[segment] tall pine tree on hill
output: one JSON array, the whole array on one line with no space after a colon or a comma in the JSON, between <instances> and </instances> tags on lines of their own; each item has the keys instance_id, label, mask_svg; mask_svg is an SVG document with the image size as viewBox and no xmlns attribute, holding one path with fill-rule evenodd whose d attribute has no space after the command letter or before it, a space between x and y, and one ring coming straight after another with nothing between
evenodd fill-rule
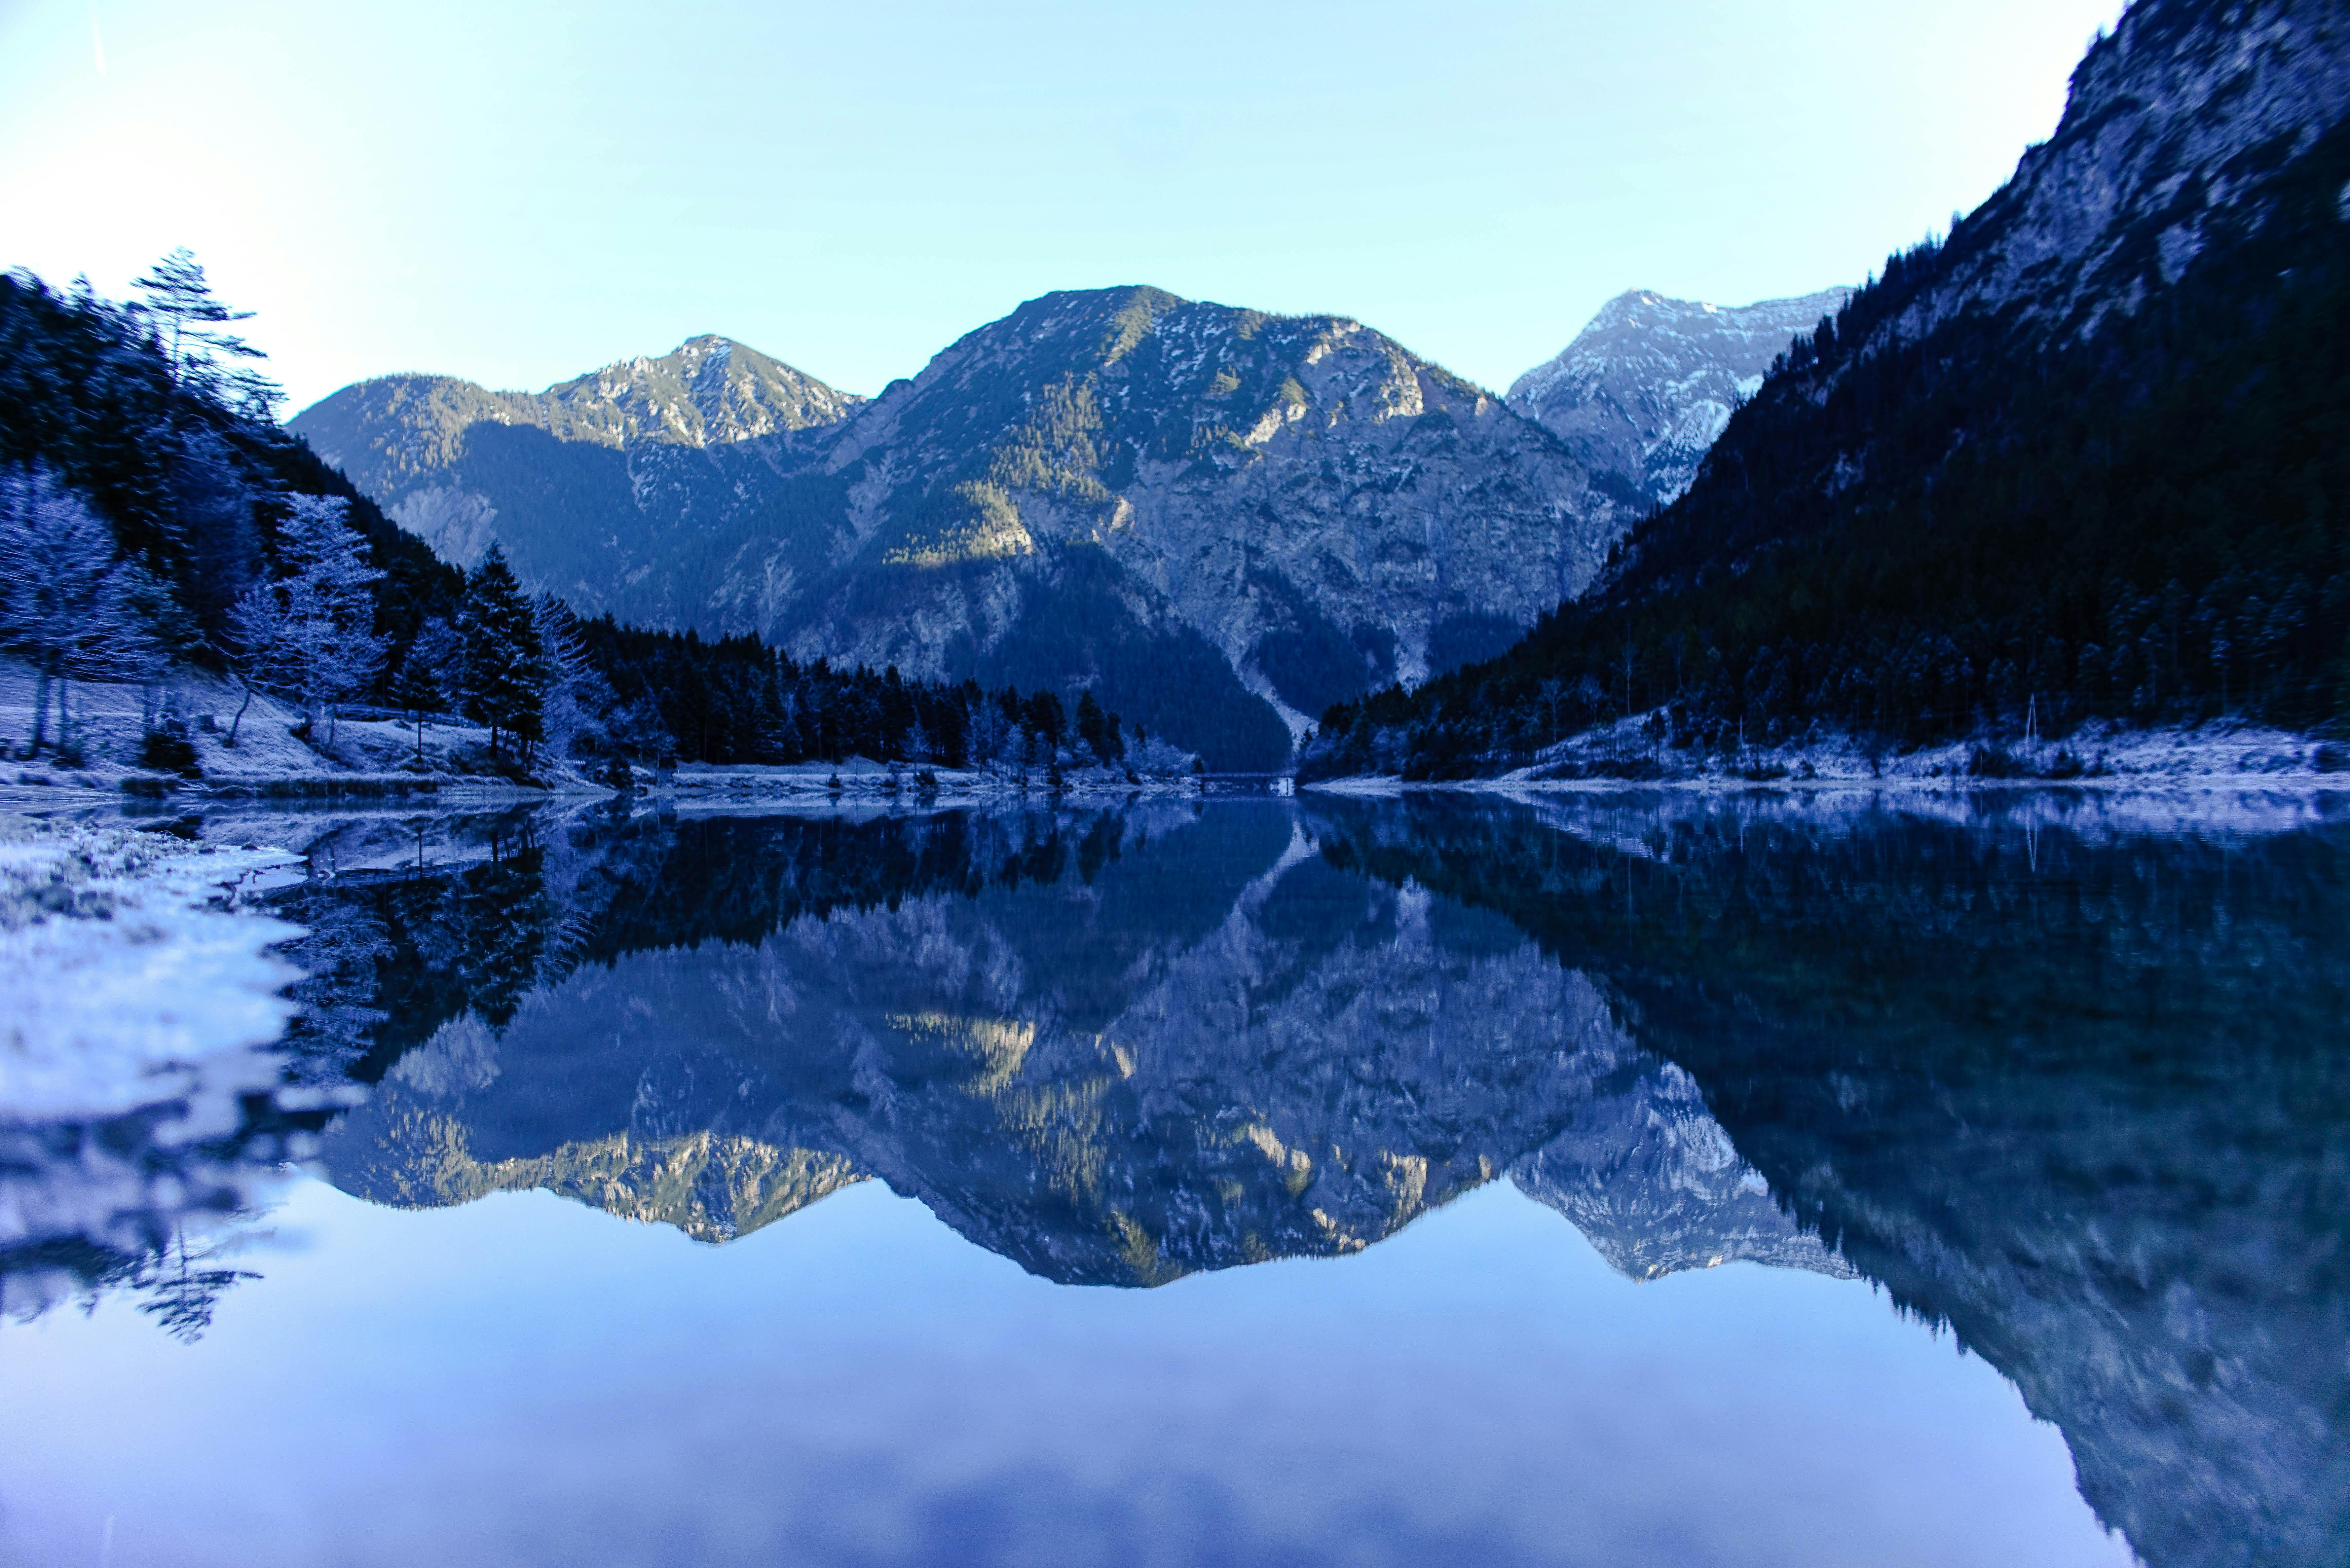
<instances>
[{"instance_id":1,"label":"tall pine tree on hill","mask_svg":"<svg viewBox=\"0 0 2350 1568\"><path fill-rule=\"evenodd\" d=\"M248 419L271 424L284 394L276 382L249 366L224 366L220 360L246 361L265 358L264 353L224 327L254 317L255 311L231 309L214 295L202 265L185 246L174 249L132 286L146 296L140 309L159 322L165 351L181 383L217 398Z\"/></svg>"},{"instance_id":2,"label":"tall pine tree on hill","mask_svg":"<svg viewBox=\"0 0 2350 1568\"><path fill-rule=\"evenodd\" d=\"M521 747L526 763L530 747L543 737L543 654L531 601L522 589L501 548L495 546L468 577L458 626L464 645L466 711L490 727L491 750L497 750L501 732Z\"/></svg>"}]
</instances>

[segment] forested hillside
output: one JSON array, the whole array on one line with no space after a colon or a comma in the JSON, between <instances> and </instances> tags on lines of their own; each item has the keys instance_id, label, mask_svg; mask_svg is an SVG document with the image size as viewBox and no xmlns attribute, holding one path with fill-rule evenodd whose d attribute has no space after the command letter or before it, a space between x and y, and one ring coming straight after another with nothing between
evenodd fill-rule
<instances>
[{"instance_id":1,"label":"forested hillside","mask_svg":"<svg viewBox=\"0 0 2350 1568\"><path fill-rule=\"evenodd\" d=\"M901 680L897 672L793 659L749 636L716 642L577 619L558 598L529 595L494 548L465 573L442 560L272 418L278 396L229 327L244 317L214 298L192 258L181 252L160 265L132 305L54 290L26 273L0 274L0 649L30 662L39 681L26 751L79 751L63 697L74 682L136 682L157 693L141 761L184 771L189 754L165 693L175 670L208 670L298 706L327 769L338 707L357 701L425 717L455 711L487 727L490 745L476 765L513 776L601 757L779 763L856 756L957 766L994 759L1042 765L1118 762L1127 752L1122 724L1085 692L993 691ZM715 368L714 420L764 418Z\"/></svg>"},{"instance_id":2,"label":"forested hillside","mask_svg":"<svg viewBox=\"0 0 2350 1568\"><path fill-rule=\"evenodd\" d=\"M334 496L348 504L348 520L385 576L377 594L380 628L403 649L430 610L454 602L463 580L300 442L284 436L268 416L270 389L235 369L236 352L209 353L200 321L182 327L177 355L167 344L176 320L155 309L115 305L81 289L62 296L24 273L0 273L0 468L47 468L109 524L122 550L165 585L185 618L159 626L171 655L201 661L219 659L234 600L272 566L272 548L290 495Z\"/></svg>"},{"instance_id":3,"label":"forested hillside","mask_svg":"<svg viewBox=\"0 0 2350 1568\"><path fill-rule=\"evenodd\" d=\"M2329 5L2142 0L2078 69L2064 122L2002 192L1939 243L1898 255L1816 336L1794 345L1716 445L1689 494L1627 536L1602 579L1499 660L1329 710L1307 767L1321 774L1398 768L1426 777L1499 770L1580 729L1645 711L1669 743L1718 747L1836 727L1898 743L1980 733L2058 732L2091 716L2149 724L2237 714L2311 731L2350 714L2350 573L2344 556L2350 468L2350 38Z\"/></svg>"}]
</instances>

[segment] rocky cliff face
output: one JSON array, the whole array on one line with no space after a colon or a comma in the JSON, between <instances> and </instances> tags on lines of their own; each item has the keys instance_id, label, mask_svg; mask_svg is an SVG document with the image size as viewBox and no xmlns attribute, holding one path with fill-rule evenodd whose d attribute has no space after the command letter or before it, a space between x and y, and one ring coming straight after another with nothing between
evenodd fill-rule
<instances>
[{"instance_id":1,"label":"rocky cliff face","mask_svg":"<svg viewBox=\"0 0 2350 1568\"><path fill-rule=\"evenodd\" d=\"M1632 290L1609 302L1558 356L1519 377L1506 395L1509 405L1555 432L1595 474L1616 476L1652 504L1669 504L1687 489L1706 452L1723 431L1735 407L1757 391L1773 358L1842 306L1850 290L1835 289L1731 308Z\"/></svg>"},{"instance_id":2,"label":"rocky cliff face","mask_svg":"<svg viewBox=\"0 0 2350 1568\"><path fill-rule=\"evenodd\" d=\"M1331 701L1494 652L1593 576L1609 542L1644 504L1619 485L1597 487L1563 441L1485 392L1344 317L1285 318L1128 288L1045 296L951 345L918 376L864 405L721 339L698 339L663 360L629 362L529 399L426 378L396 378L348 389L299 416L293 426L452 559L473 559L496 539L533 583L631 620L770 636L797 652L995 683L1092 687L1108 707L1232 768L1281 766L1292 735Z\"/></svg>"},{"instance_id":3,"label":"rocky cliff face","mask_svg":"<svg viewBox=\"0 0 2350 1568\"><path fill-rule=\"evenodd\" d=\"M2140 0L2076 67L2065 114L2053 139L2028 151L2010 183L1956 228L1931 280L1875 334L1875 340L1919 337L1967 310L2013 311L2040 336L2085 338L2113 313L2134 314L2152 293L2178 282L2191 264L2221 232L2240 238L2262 227L2277 208L2280 169L2313 150L2350 104L2350 35L2338 6L2321 0Z\"/></svg>"},{"instance_id":4,"label":"rocky cliff face","mask_svg":"<svg viewBox=\"0 0 2350 1568\"><path fill-rule=\"evenodd\" d=\"M1623 518L1559 441L1489 395L1357 323L1339 317L1281 318L1138 288L1046 296L960 341L849 421L820 463L847 503L795 603L740 607L809 650L843 642L867 659L951 673L959 658L1023 663L1024 622L1055 619L1079 576L1098 576L1139 621L1160 616L1206 640L1245 684L1298 721L1340 697L1496 650L1536 616L1586 583Z\"/></svg>"}]
</instances>

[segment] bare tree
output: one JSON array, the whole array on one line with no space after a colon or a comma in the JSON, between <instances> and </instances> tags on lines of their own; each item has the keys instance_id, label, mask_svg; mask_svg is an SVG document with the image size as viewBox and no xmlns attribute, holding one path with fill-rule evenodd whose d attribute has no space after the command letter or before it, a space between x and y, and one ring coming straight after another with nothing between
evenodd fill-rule
<instances>
[{"instance_id":1,"label":"bare tree","mask_svg":"<svg viewBox=\"0 0 2350 1568\"><path fill-rule=\"evenodd\" d=\"M166 663L147 616L160 595L158 587L144 570L120 556L111 530L47 470L36 468L0 473L0 643L32 664L36 681L32 732L27 754L36 754L45 743L49 695L57 691L60 741L67 733L66 682L75 680L151 680Z\"/></svg>"},{"instance_id":2,"label":"bare tree","mask_svg":"<svg viewBox=\"0 0 2350 1568\"><path fill-rule=\"evenodd\" d=\"M257 688L288 690L293 683L288 675L286 628L286 614L277 584L268 581L253 587L238 598L230 610L227 638L230 670L238 680L242 697L224 744L230 749L237 748L242 722Z\"/></svg>"},{"instance_id":3,"label":"bare tree","mask_svg":"<svg viewBox=\"0 0 2350 1568\"><path fill-rule=\"evenodd\" d=\"M1561 726L1559 717L1561 707L1566 693L1565 683L1556 679L1543 679L1539 684L1539 697L1547 715L1547 727L1544 732L1544 742L1548 743L1560 739Z\"/></svg>"}]
</instances>

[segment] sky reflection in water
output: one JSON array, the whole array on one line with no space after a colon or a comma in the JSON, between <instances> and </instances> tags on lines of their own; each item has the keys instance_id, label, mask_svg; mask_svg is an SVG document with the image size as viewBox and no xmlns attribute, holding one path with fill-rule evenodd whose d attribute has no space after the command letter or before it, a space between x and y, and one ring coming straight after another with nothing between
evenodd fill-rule
<instances>
[{"instance_id":1,"label":"sky reflection in water","mask_svg":"<svg viewBox=\"0 0 2350 1568\"><path fill-rule=\"evenodd\" d=\"M2345 834L2310 800L2204 802L2182 823L2158 803L2018 795L1998 808L1602 797L1534 808L1432 800L903 819L524 817L412 829L392 817L316 824L336 877L288 900L314 929L298 1077L376 1085L357 1110L314 1112L326 1176L287 1191L176 1340L155 1324L156 1281L127 1289L120 1201L101 1248L36 1237L5 1253L17 1309L116 1273L94 1314L52 1310L0 1331L0 1562L95 1562L111 1520L114 1563L2125 1563L2118 1525L2154 1563L2332 1561L2343 1542L2341 1227ZM72 1161L17 1161L18 1189L69 1189Z\"/></svg>"}]
</instances>

